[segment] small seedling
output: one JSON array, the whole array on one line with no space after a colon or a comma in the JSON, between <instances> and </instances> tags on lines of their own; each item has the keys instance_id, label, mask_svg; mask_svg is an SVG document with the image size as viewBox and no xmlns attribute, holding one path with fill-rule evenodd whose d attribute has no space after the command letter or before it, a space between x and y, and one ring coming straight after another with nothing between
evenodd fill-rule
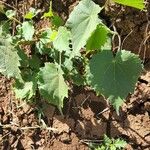
<instances>
[{"instance_id":1,"label":"small seedling","mask_svg":"<svg viewBox=\"0 0 150 150\"><path fill-rule=\"evenodd\" d=\"M127 144L125 141L119 138L117 139L107 137L109 136L104 135L104 138L102 144L90 144L91 150L122 150Z\"/></svg>"},{"instance_id":2,"label":"small seedling","mask_svg":"<svg viewBox=\"0 0 150 150\"><path fill-rule=\"evenodd\" d=\"M33 17L38 16L39 11L32 8L22 17L26 20L20 23L15 17L16 12L12 10L9 10L5 13L8 18L8 20L0 24L0 72L8 78L14 78L15 82L13 86L14 91L17 98L29 100L35 99L37 93L51 104L56 105L61 112L65 98L68 98L68 91L70 88L69 84L71 83L81 85L88 85L98 93L96 94L101 94L105 96L114 107L119 114L119 109L128 94L133 92L138 78L142 70L141 60L138 55L136 55L126 50L119 50L115 53L111 51L111 36L116 33L112 31L104 24L102 19L98 15L105 7L101 7L93 2L92 0L83 0L79 2L70 15L64 26L61 21L60 17L53 12L52 7L52 1L50 7L49 12L43 14L43 17L49 18L51 26L41 29L36 29ZM132 0L132 2L128 0L111 0L117 3L122 4L140 9L144 9L144 0ZM12 36L8 29L11 28L12 20L16 21L18 24L15 35ZM23 49L21 48L28 44L31 47L30 52L27 56ZM83 69L79 69L82 63ZM81 64L74 63L79 61ZM90 54L90 58L86 56Z\"/></svg>"}]
</instances>

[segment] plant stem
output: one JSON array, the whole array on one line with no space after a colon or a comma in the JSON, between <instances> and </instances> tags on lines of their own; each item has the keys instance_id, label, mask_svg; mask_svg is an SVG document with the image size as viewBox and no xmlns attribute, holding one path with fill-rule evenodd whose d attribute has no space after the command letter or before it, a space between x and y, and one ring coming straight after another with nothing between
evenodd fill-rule
<instances>
[{"instance_id":1,"label":"plant stem","mask_svg":"<svg viewBox=\"0 0 150 150\"><path fill-rule=\"evenodd\" d=\"M61 60L62 62L61 57L61 52L59 52L59 66L61 69Z\"/></svg>"},{"instance_id":2,"label":"plant stem","mask_svg":"<svg viewBox=\"0 0 150 150\"><path fill-rule=\"evenodd\" d=\"M13 17L10 19L13 20L18 23L21 24L22 24L20 21Z\"/></svg>"}]
</instances>

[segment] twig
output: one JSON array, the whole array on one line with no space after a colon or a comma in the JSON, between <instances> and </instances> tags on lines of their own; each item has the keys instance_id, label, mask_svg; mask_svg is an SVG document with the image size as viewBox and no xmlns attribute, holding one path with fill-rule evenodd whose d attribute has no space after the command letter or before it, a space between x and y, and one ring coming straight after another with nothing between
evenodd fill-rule
<instances>
[{"instance_id":1,"label":"twig","mask_svg":"<svg viewBox=\"0 0 150 150\"><path fill-rule=\"evenodd\" d=\"M97 116L103 114L103 113L108 111L109 110L111 109L108 107L106 108L97 114Z\"/></svg>"},{"instance_id":2,"label":"twig","mask_svg":"<svg viewBox=\"0 0 150 150\"><path fill-rule=\"evenodd\" d=\"M122 49L125 42L127 38L131 35L134 30L133 28L125 37L122 42L121 46L121 50Z\"/></svg>"},{"instance_id":3,"label":"twig","mask_svg":"<svg viewBox=\"0 0 150 150\"><path fill-rule=\"evenodd\" d=\"M54 131L59 131L57 129L49 127L36 126L30 127L32 126L28 127L21 127L18 129L23 130L36 129L44 129Z\"/></svg>"},{"instance_id":4,"label":"twig","mask_svg":"<svg viewBox=\"0 0 150 150\"><path fill-rule=\"evenodd\" d=\"M114 34L112 39L114 40L115 36L117 35L118 39L118 51L122 50L121 49L121 38L118 32L117 31L116 27L113 25L114 32L117 33L115 34Z\"/></svg>"},{"instance_id":5,"label":"twig","mask_svg":"<svg viewBox=\"0 0 150 150\"><path fill-rule=\"evenodd\" d=\"M1 3L7 6L8 7L9 7L17 11L22 14L22 12L21 12L16 8L9 4L0 0L0 4Z\"/></svg>"},{"instance_id":6,"label":"twig","mask_svg":"<svg viewBox=\"0 0 150 150\"><path fill-rule=\"evenodd\" d=\"M79 141L87 144L90 143L99 143L104 141L102 140L93 140L83 139L85 140L81 140Z\"/></svg>"},{"instance_id":7,"label":"twig","mask_svg":"<svg viewBox=\"0 0 150 150\"><path fill-rule=\"evenodd\" d=\"M4 138L10 134L12 133L10 132L7 133L3 136L1 137L0 142L2 142L3 138Z\"/></svg>"},{"instance_id":8,"label":"twig","mask_svg":"<svg viewBox=\"0 0 150 150\"><path fill-rule=\"evenodd\" d=\"M44 129L54 131L59 131L57 129L49 127L45 126L47 127L41 126L29 126L23 127L19 127L19 125L15 124L11 123L13 124L4 124L6 125L0 124L0 128L1 127L5 129L12 128L14 126L16 126L18 129L23 130L36 129Z\"/></svg>"},{"instance_id":9,"label":"twig","mask_svg":"<svg viewBox=\"0 0 150 150\"><path fill-rule=\"evenodd\" d=\"M83 101L80 106L84 106L82 105L89 99L90 95L88 95Z\"/></svg>"}]
</instances>

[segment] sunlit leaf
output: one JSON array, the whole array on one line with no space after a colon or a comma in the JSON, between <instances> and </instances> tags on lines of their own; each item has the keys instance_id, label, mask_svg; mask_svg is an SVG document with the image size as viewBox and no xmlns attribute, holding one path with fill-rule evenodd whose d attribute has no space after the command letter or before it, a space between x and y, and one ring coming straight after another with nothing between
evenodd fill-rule
<instances>
[{"instance_id":1,"label":"sunlit leaf","mask_svg":"<svg viewBox=\"0 0 150 150\"><path fill-rule=\"evenodd\" d=\"M86 45L86 49L89 50L94 50L99 49L103 46L105 46L103 45L107 42L108 36L107 35L109 31L108 31L106 27L102 25L98 25L96 29L92 34L90 38L88 40Z\"/></svg>"},{"instance_id":2,"label":"sunlit leaf","mask_svg":"<svg viewBox=\"0 0 150 150\"><path fill-rule=\"evenodd\" d=\"M65 97L68 97L68 89L69 89L67 85L64 80L63 75L63 73L58 66L52 63L45 63L45 65L44 67L40 69L38 80L38 85L41 95L50 103L56 105L60 110L63 106L63 102Z\"/></svg>"},{"instance_id":3,"label":"sunlit leaf","mask_svg":"<svg viewBox=\"0 0 150 150\"><path fill-rule=\"evenodd\" d=\"M29 41L27 40L32 40L35 30L33 24L31 22L27 21L26 21L22 23L22 35L25 39L25 40Z\"/></svg>"},{"instance_id":4,"label":"sunlit leaf","mask_svg":"<svg viewBox=\"0 0 150 150\"><path fill-rule=\"evenodd\" d=\"M97 26L100 22L100 19L98 18L98 14L101 10L102 8L98 7L100 6L96 4L92 1L90 0L81 0L78 5L74 8L73 12L71 13L68 20L67 21L66 26L68 26L71 30L72 35L72 39L73 51L71 57L79 55L79 52L81 48L85 46L86 42L91 35L94 30L95 30Z\"/></svg>"},{"instance_id":5,"label":"sunlit leaf","mask_svg":"<svg viewBox=\"0 0 150 150\"><path fill-rule=\"evenodd\" d=\"M1 73L9 78L12 77L16 78L21 79L20 71L19 66L20 68L20 63L19 61L20 59L18 55L16 50L14 48L11 43L11 36L9 37L0 37L0 73Z\"/></svg>"},{"instance_id":6,"label":"sunlit leaf","mask_svg":"<svg viewBox=\"0 0 150 150\"><path fill-rule=\"evenodd\" d=\"M68 28L63 27L59 27L57 36L56 37L54 41L53 42L54 48L61 52L64 51L68 51L71 49L69 47L70 33L67 29Z\"/></svg>"},{"instance_id":7,"label":"sunlit leaf","mask_svg":"<svg viewBox=\"0 0 150 150\"><path fill-rule=\"evenodd\" d=\"M24 99L28 100L32 98L35 94L36 93L37 83L34 75L34 78L33 76L31 77L30 75L30 80L25 82L21 83L18 81L17 80L13 87L13 89L15 93L16 98L20 99Z\"/></svg>"},{"instance_id":8,"label":"sunlit leaf","mask_svg":"<svg viewBox=\"0 0 150 150\"><path fill-rule=\"evenodd\" d=\"M37 15L40 11L41 10L36 10L36 9L31 7L29 10L29 13L28 11L24 17L26 19L31 19Z\"/></svg>"},{"instance_id":9,"label":"sunlit leaf","mask_svg":"<svg viewBox=\"0 0 150 150\"><path fill-rule=\"evenodd\" d=\"M138 9L143 10L145 8L144 1L145 0L113 0L114 2L125 5L137 8Z\"/></svg>"}]
</instances>

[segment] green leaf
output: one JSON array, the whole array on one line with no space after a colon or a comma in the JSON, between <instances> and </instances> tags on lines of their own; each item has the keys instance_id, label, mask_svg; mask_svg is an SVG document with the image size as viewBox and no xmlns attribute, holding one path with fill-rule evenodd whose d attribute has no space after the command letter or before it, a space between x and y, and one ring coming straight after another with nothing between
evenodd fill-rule
<instances>
[{"instance_id":1,"label":"green leaf","mask_svg":"<svg viewBox=\"0 0 150 150\"><path fill-rule=\"evenodd\" d=\"M117 150L115 146L116 145L111 144L110 146L110 150Z\"/></svg>"},{"instance_id":2,"label":"green leaf","mask_svg":"<svg viewBox=\"0 0 150 150\"><path fill-rule=\"evenodd\" d=\"M21 67L29 67L29 59L27 55L28 54L24 54L26 53L18 46L17 48L19 59L20 57L20 61Z\"/></svg>"},{"instance_id":3,"label":"green leaf","mask_svg":"<svg viewBox=\"0 0 150 150\"><path fill-rule=\"evenodd\" d=\"M111 51L112 45L112 39L109 37L107 37L107 40L105 44L103 44L105 45L101 47L101 51L106 50Z\"/></svg>"},{"instance_id":4,"label":"green leaf","mask_svg":"<svg viewBox=\"0 0 150 150\"><path fill-rule=\"evenodd\" d=\"M74 68L73 65L73 61L67 57L66 57L63 63L63 65L65 68L66 69L69 71L70 71ZM69 55L70 55L70 53L66 54Z\"/></svg>"},{"instance_id":5,"label":"green leaf","mask_svg":"<svg viewBox=\"0 0 150 150\"><path fill-rule=\"evenodd\" d=\"M20 60L19 56L18 56L17 52L11 44L11 38L13 37L9 36L11 37L0 37L0 71L1 73L9 78L12 77L16 78L21 79L20 70L19 68L20 64L19 60Z\"/></svg>"},{"instance_id":6,"label":"green leaf","mask_svg":"<svg viewBox=\"0 0 150 150\"><path fill-rule=\"evenodd\" d=\"M92 150L121 150L123 147L124 149L127 143L125 141L118 138L119 139L109 138L108 136L104 135L103 143L99 145L97 144L92 144L94 143L91 144L90 142L89 146L90 146Z\"/></svg>"},{"instance_id":7,"label":"green leaf","mask_svg":"<svg viewBox=\"0 0 150 150\"><path fill-rule=\"evenodd\" d=\"M54 41L53 40L53 45L55 49L61 52L64 51L68 51L71 49L69 47L70 33L65 27L59 27L57 36L56 37Z\"/></svg>"},{"instance_id":8,"label":"green leaf","mask_svg":"<svg viewBox=\"0 0 150 150\"><path fill-rule=\"evenodd\" d=\"M112 143L112 140L106 135L104 135L104 142L103 143L107 146L109 147Z\"/></svg>"},{"instance_id":9,"label":"green leaf","mask_svg":"<svg viewBox=\"0 0 150 150\"><path fill-rule=\"evenodd\" d=\"M51 51L51 49L46 45L48 44L44 44L42 41L38 41L36 44L36 52L37 52L43 55L45 54L49 54Z\"/></svg>"},{"instance_id":10,"label":"green leaf","mask_svg":"<svg viewBox=\"0 0 150 150\"><path fill-rule=\"evenodd\" d=\"M51 42L54 41L57 35L57 31L53 30L52 32L51 28L47 28L41 33L40 38L41 39L37 42L36 43L36 50L41 54L50 54L51 50L51 46L52 46Z\"/></svg>"},{"instance_id":11,"label":"green leaf","mask_svg":"<svg viewBox=\"0 0 150 150\"><path fill-rule=\"evenodd\" d=\"M21 40L22 40L22 28L21 24L18 24L16 27L16 34L17 35L13 36L13 38L16 42L16 43Z\"/></svg>"},{"instance_id":12,"label":"green leaf","mask_svg":"<svg viewBox=\"0 0 150 150\"><path fill-rule=\"evenodd\" d=\"M6 6L4 4L0 3L0 13L3 13L4 15L5 11L4 10Z\"/></svg>"},{"instance_id":13,"label":"green leaf","mask_svg":"<svg viewBox=\"0 0 150 150\"><path fill-rule=\"evenodd\" d=\"M106 147L102 145L102 146L96 148L93 150L106 150Z\"/></svg>"},{"instance_id":14,"label":"green leaf","mask_svg":"<svg viewBox=\"0 0 150 150\"><path fill-rule=\"evenodd\" d=\"M120 139L116 139L114 142L115 147L119 149L124 148L125 148L126 144L127 145L126 141Z\"/></svg>"},{"instance_id":15,"label":"green leaf","mask_svg":"<svg viewBox=\"0 0 150 150\"><path fill-rule=\"evenodd\" d=\"M26 21L22 23L22 36L26 39L24 40L28 41L32 40L35 30L33 25L32 22Z\"/></svg>"},{"instance_id":16,"label":"green leaf","mask_svg":"<svg viewBox=\"0 0 150 150\"><path fill-rule=\"evenodd\" d=\"M55 13L52 19L52 24L56 26L57 27L59 27L63 25L64 23L63 19L57 15Z\"/></svg>"},{"instance_id":17,"label":"green leaf","mask_svg":"<svg viewBox=\"0 0 150 150\"><path fill-rule=\"evenodd\" d=\"M50 1L49 11L47 13L43 13L45 14L41 17L44 18L42 17L46 18L50 18L54 16L52 9L52 1Z\"/></svg>"},{"instance_id":18,"label":"green leaf","mask_svg":"<svg viewBox=\"0 0 150 150\"><path fill-rule=\"evenodd\" d=\"M5 14L7 17L7 18L11 19L16 15L16 11L12 10L7 10Z\"/></svg>"},{"instance_id":19,"label":"green leaf","mask_svg":"<svg viewBox=\"0 0 150 150\"><path fill-rule=\"evenodd\" d=\"M1 21L0 24L0 36L5 36L10 33L9 28L10 30L10 23L7 21Z\"/></svg>"},{"instance_id":20,"label":"green leaf","mask_svg":"<svg viewBox=\"0 0 150 150\"><path fill-rule=\"evenodd\" d=\"M75 70L71 71L74 73L70 73L72 79L74 84L78 86L82 86L85 85L85 80L84 76L80 74L80 73Z\"/></svg>"},{"instance_id":21,"label":"green leaf","mask_svg":"<svg viewBox=\"0 0 150 150\"><path fill-rule=\"evenodd\" d=\"M87 74L89 85L91 85L97 92L102 94L112 102L118 110L118 105L120 105L120 98L121 100L125 99L128 94L129 93L134 91L134 88L140 74L142 70L142 67L140 58L136 55L128 51L123 50L118 52L117 53L115 57L114 57L111 51L103 51L94 55L90 61L89 66L89 71L87 68Z\"/></svg>"},{"instance_id":22,"label":"green leaf","mask_svg":"<svg viewBox=\"0 0 150 150\"><path fill-rule=\"evenodd\" d=\"M57 36L58 32L55 30L54 29L50 37L51 42L52 41L54 41Z\"/></svg>"},{"instance_id":23,"label":"green leaf","mask_svg":"<svg viewBox=\"0 0 150 150\"><path fill-rule=\"evenodd\" d=\"M26 15L23 17L26 19L31 19L37 15L40 11L41 10L36 10L36 9L31 7L29 10L28 14L27 12Z\"/></svg>"},{"instance_id":24,"label":"green leaf","mask_svg":"<svg viewBox=\"0 0 150 150\"><path fill-rule=\"evenodd\" d=\"M66 26L70 27L71 28L72 38L73 51L70 57L78 56L79 54L80 49L85 46L86 42L91 35L94 30L95 30L97 26L100 22L99 17L98 19L98 14L101 10L103 8L100 8L98 4L97 6L93 1L89 0L83 0L78 3L80 4L78 4L70 15L68 20L67 21Z\"/></svg>"},{"instance_id":25,"label":"green leaf","mask_svg":"<svg viewBox=\"0 0 150 150\"><path fill-rule=\"evenodd\" d=\"M34 77L30 77L30 81L27 81L23 83L18 82L20 81L16 81L16 84L15 82L13 89L15 93L16 98L21 99L25 99L29 100L30 99L35 95L37 86L37 82L35 78L35 75Z\"/></svg>"},{"instance_id":26,"label":"green leaf","mask_svg":"<svg viewBox=\"0 0 150 150\"><path fill-rule=\"evenodd\" d=\"M108 31L106 27L102 25L98 25L96 29L92 34L90 38L88 40L86 45L86 49L89 50L95 50L100 49L103 45L104 47L104 45L107 41L108 36L107 35L109 31Z\"/></svg>"},{"instance_id":27,"label":"green leaf","mask_svg":"<svg viewBox=\"0 0 150 150\"><path fill-rule=\"evenodd\" d=\"M49 12L45 13L44 13L43 17L45 18L49 18L53 17L53 13L50 9Z\"/></svg>"},{"instance_id":28,"label":"green leaf","mask_svg":"<svg viewBox=\"0 0 150 150\"><path fill-rule=\"evenodd\" d=\"M52 41L50 39L52 35L53 31L52 32L51 28L47 28L41 33L40 37L40 41L44 44L50 43Z\"/></svg>"},{"instance_id":29,"label":"green leaf","mask_svg":"<svg viewBox=\"0 0 150 150\"><path fill-rule=\"evenodd\" d=\"M41 62L39 58L35 55L32 55L32 58L29 59L29 64L32 69L34 69L39 70Z\"/></svg>"},{"instance_id":30,"label":"green leaf","mask_svg":"<svg viewBox=\"0 0 150 150\"><path fill-rule=\"evenodd\" d=\"M144 1L145 0L113 0L114 2L125 5L129 6L142 10L145 8Z\"/></svg>"},{"instance_id":31,"label":"green leaf","mask_svg":"<svg viewBox=\"0 0 150 150\"><path fill-rule=\"evenodd\" d=\"M41 95L50 103L56 105L61 111L61 109L63 106L63 101L65 97L68 97L68 89L69 89L67 85L64 80L63 76L63 72L62 71L56 64L50 63L45 63L45 67L41 68L39 74L38 79L38 85Z\"/></svg>"},{"instance_id":32,"label":"green leaf","mask_svg":"<svg viewBox=\"0 0 150 150\"><path fill-rule=\"evenodd\" d=\"M123 105L124 101L125 100L119 97L110 96L109 99L110 102L115 109L117 114L118 116L119 114L119 108Z\"/></svg>"},{"instance_id":33,"label":"green leaf","mask_svg":"<svg viewBox=\"0 0 150 150\"><path fill-rule=\"evenodd\" d=\"M49 17L50 19L53 15L53 13L50 9L49 12L45 13L44 13L43 17L48 18Z\"/></svg>"}]
</instances>

